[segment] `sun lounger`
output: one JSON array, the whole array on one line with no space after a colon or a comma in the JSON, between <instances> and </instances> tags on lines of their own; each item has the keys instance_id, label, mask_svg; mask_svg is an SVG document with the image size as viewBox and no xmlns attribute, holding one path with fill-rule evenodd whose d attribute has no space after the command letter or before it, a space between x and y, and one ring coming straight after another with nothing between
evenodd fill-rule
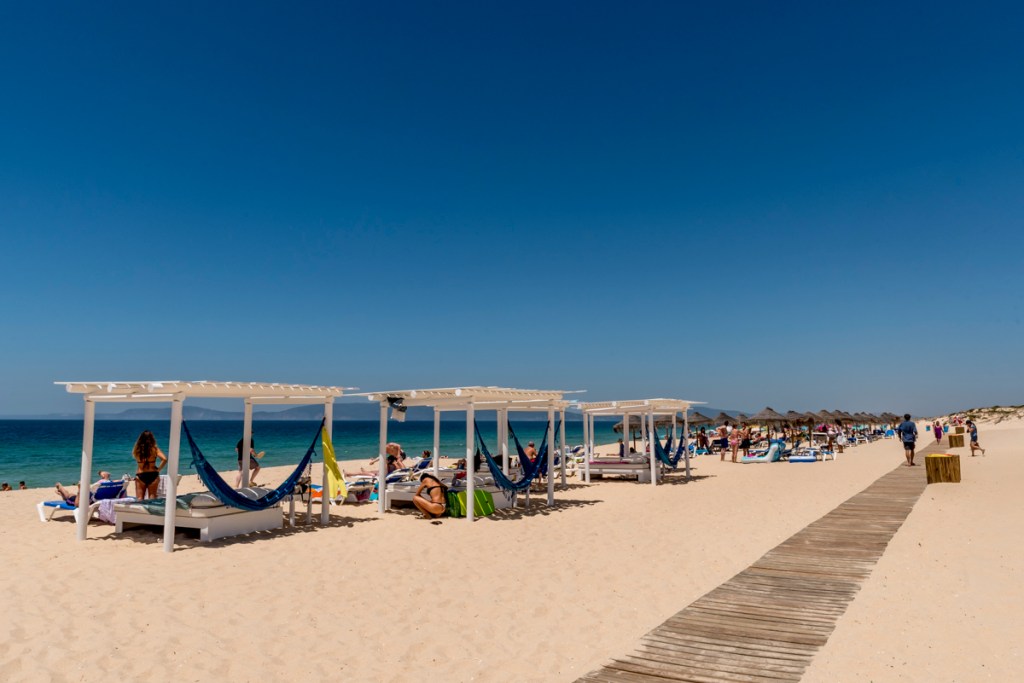
<instances>
[{"instance_id":1,"label":"sun lounger","mask_svg":"<svg viewBox=\"0 0 1024 683\"><path fill-rule=\"evenodd\" d=\"M200 542L206 542L225 537L255 532L283 528L283 517L280 505L257 511L249 511L225 505L210 492L196 494L188 494L178 497L175 518L175 528L192 528L200 530ZM164 523L165 499L154 499L143 501L128 502L115 505L116 523L116 533L122 533L126 527L141 525L162 527ZM255 499L265 495L269 490L260 488L239 489L242 494Z\"/></svg>"},{"instance_id":2,"label":"sun lounger","mask_svg":"<svg viewBox=\"0 0 1024 683\"><path fill-rule=\"evenodd\" d=\"M90 491L90 502L88 513L90 518L96 513L101 501L124 497L129 480L118 480L100 483L94 491ZM77 510L77 505L70 504L63 500L44 501L37 504L37 509L40 521L45 522L50 521L57 512L73 512Z\"/></svg>"}]
</instances>

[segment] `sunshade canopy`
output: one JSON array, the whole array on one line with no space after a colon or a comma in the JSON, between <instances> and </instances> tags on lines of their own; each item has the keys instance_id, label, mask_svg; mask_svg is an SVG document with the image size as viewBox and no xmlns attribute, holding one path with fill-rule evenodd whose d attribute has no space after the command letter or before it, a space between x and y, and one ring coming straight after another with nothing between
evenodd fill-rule
<instances>
[{"instance_id":1,"label":"sunshade canopy","mask_svg":"<svg viewBox=\"0 0 1024 683\"><path fill-rule=\"evenodd\" d=\"M766 407L749 418L749 421L759 423L783 423L787 421L787 418L770 407Z\"/></svg>"}]
</instances>

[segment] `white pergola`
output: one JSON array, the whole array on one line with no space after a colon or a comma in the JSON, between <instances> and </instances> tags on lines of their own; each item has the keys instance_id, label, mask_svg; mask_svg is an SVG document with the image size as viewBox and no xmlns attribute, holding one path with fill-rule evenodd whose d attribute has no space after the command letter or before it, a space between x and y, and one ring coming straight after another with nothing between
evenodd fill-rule
<instances>
[{"instance_id":1,"label":"white pergola","mask_svg":"<svg viewBox=\"0 0 1024 683\"><path fill-rule=\"evenodd\" d=\"M656 487L658 462L654 452L653 439L655 435L655 417L672 416L672 439L677 440L677 416L681 413L683 417L683 439L688 439L688 421L687 414L692 405L703 405L703 402L678 399L652 398L632 400L596 402L582 402L577 405L583 411L584 423L585 465L584 476L587 483L591 482L590 464L594 451L594 419L599 416L623 416L624 444L628 442L629 422L631 415L641 415L645 443L650 444L651 483ZM685 475L688 480L691 475L688 444L684 447Z\"/></svg>"},{"instance_id":2,"label":"white pergola","mask_svg":"<svg viewBox=\"0 0 1024 683\"><path fill-rule=\"evenodd\" d=\"M333 404L335 398L343 395L344 389L339 387L269 383L219 382L205 381L171 381L55 382L71 393L82 394L85 402L84 426L80 482L86 489L91 476L95 411L96 403L171 403L166 500L175 501L178 478L183 404L186 398L236 398L244 401L242 464L242 487L249 486L249 445L252 435L253 404L323 404L328 434L332 433ZM173 552L176 504L168 504L165 511L163 545L165 552ZM88 525L88 496L80 496L76 515L78 540L86 540ZM322 506L321 521L325 525L329 518L329 509L326 503ZM325 468L323 485L327 491L327 473Z\"/></svg>"},{"instance_id":3,"label":"white pergola","mask_svg":"<svg viewBox=\"0 0 1024 683\"><path fill-rule=\"evenodd\" d=\"M508 435L508 412L525 411L548 412L548 455L547 502L549 506L554 504L553 453L555 447L554 422L555 413L561 413L561 478L565 485L565 410L571 403L563 399L564 391L541 391L496 387L471 386L463 387L389 391L367 393L369 401L380 402L380 421L378 479L381 488L378 498L379 513L385 513L386 447L388 440L388 410L393 405L432 407L434 411L432 462L433 470L437 474L440 440L440 420L442 412L466 412L467 520L472 522L475 515L473 502L475 493L474 468L475 441L474 424L476 410L493 410L497 412L498 440L501 451L503 470L507 475L509 470Z\"/></svg>"}]
</instances>

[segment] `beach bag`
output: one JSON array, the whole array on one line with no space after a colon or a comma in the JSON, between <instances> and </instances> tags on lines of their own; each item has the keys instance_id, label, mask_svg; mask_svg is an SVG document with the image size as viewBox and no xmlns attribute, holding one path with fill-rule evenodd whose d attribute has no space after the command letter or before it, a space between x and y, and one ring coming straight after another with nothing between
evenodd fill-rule
<instances>
[{"instance_id":1,"label":"beach bag","mask_svg":"<svg viewBox=\"0 0 1024 683\"><path fill-rule=\"evenodd\" d=\"M466 491L448 492L448 511L450 516L455 517L465 517L467 512L467 495ZM493 498L489 492L477 490L474 493L474 516L486 516L492 514L495 510Z\"/></svg>"}]
</instances>

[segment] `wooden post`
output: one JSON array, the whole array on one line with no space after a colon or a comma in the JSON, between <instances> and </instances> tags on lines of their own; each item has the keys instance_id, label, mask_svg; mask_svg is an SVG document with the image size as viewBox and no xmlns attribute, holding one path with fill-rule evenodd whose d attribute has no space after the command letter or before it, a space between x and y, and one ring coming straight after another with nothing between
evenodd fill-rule
<instances>
[{"instance_id":1,"label":"wooden post","mask_svg":"<svg viewBox=\"0 0 1024 683\"><path fill-rule=\"evenodd\" d=\"M937 483L959 483L961 479L960 459L958 455L948 454L929 454L925 458L927 480L928 484Z\"/></svg>"},{"instance_id":2,"label":"wooden post","mask_svg":"<svg viewBox=\"0 0 1024 683\"><path fill-rule=\"evenodd\" d=\"M960 448L964 447L964 434L948 434L948 447L953 448Z\"/></svg>"}]
</instances>

